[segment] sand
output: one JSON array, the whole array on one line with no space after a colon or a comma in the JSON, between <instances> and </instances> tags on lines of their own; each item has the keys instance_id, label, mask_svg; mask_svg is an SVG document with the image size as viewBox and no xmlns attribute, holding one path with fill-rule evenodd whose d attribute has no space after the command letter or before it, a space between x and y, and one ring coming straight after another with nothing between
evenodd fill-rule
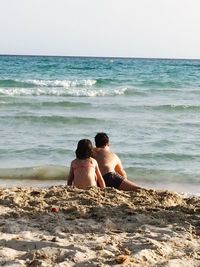
<instances>
[{"instance_id":1,"label":"sand","mask_svg":"<svg viewBox=\"0 0 200 267\"><path fill-rule=\"evenodd\" d=\"M166 191L142 190L135 192L124 192L109 188L102 190L98 188L91 188L87 190L83 190L62 186L56 186L48 188L0 188L0 266L29 266L33 267L40 266L79 266L163 266L167 267L188 266L200 266L200 197L196 196L187 197L178 193Z\"/></svg>"}]
</instances>

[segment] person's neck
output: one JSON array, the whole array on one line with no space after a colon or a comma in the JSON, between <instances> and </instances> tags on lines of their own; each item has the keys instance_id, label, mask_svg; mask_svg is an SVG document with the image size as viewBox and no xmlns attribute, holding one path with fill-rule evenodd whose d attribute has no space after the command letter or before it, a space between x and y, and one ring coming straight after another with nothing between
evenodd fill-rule
<instances>
[{"instance_id":1,"label":"person's neck","mask_svg":"<svg viewBox=\"0 0 200 267\"><path fill-rule=\"evenodd\" d=\"M100 147L99 149L104 150L109 150L109 145L105 145L104 147Z\"/></svg>"}]
</instances>

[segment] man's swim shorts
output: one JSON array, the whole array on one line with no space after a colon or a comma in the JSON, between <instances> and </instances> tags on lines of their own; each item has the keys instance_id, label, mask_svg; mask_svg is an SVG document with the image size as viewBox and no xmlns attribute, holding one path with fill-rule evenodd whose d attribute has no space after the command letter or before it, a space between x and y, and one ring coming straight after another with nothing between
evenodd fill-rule
<instances>
[{"instance_id":1,"label":"man's swim shorts","mask_svg":"<svg viewBox=\"0 0 200 267\"><path fill-rule=\"evenodd\" d=\"M110 173L107 173L104 175L103 176L105 183L107 187L113 187L119 189L120 186L122 182L125 178L117 173L113 172L108 172Z\"/></svg>"}]
</instances>

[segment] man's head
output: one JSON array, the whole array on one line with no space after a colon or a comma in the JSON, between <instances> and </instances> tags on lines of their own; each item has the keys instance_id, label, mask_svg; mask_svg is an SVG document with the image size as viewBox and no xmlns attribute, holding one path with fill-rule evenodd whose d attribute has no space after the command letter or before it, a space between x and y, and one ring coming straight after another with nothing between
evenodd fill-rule
<instances>
[{"instance_id":1,"label":"man's head","mask_svg":"<svg viewBox=\"0 0 200 267\"><path fill-rule=\"evenodd\" d=\"M97 134L95 137L95 144L97 148L101 148L107 146L105 145L109 145L109 138L107 134L102 132L98 133Z\"/></svg>"}]
</instances>

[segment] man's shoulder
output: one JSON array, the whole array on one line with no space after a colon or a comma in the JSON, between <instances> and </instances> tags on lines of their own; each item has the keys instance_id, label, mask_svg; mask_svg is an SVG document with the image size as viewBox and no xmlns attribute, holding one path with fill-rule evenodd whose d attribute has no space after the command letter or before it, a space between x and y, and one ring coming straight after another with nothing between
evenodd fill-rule
<instances>
[{"instance_id":1,"label":"man's shoulder","mask_svg":"<svg viewBox=\"0 0 200 267\"><path fill-rule=\"evenodd\" d=\"M98 150L95 146L93 149L93 153L98 151Z\"/></svg>"},{"instance_id":2,"label":"man's shoulder","mask_svg":"<svg viewBox=\"0 0 200 267\"><path fill-rule=\"evenodd\" d=\"M119 161L120 161L120 159L116 153L112 153L116 160Z\"/></svg>"},{"instance_id":3,"label":"man's shoulder","mask_svg":"<svg viewBox=\"0 0 200 267\"><path fill-rule=\"evenodd\" d=\"M97 157L101 156L106 157L104 156L108 157L107 156L117 157L117 155L111 151L106 149L98 148L94 148L93 150L93 154L94 158Z\"/></svg>"},{"instance_id":4,"label":"man's shoulder","mask_svg":"<svg viewBox=\"0 0 200 267\"><path fill-rule=\"evenodd\" d=\"M93 148L93 155L98 155L103 153L104 151L101 150L103 149L95 148L97 147Z\"/></svg>"},{"instance_id":5,"label":"man's shoulder","mask_svg":"<svg viewBox=\"0 0 200 267\"><path fill-rule=\"evenodd\" d=\"M93 152L92 155L93 153L92 157L95 158L97 154L98 153L97 148L93 148Z\"/></svg>"}]
</instances>

